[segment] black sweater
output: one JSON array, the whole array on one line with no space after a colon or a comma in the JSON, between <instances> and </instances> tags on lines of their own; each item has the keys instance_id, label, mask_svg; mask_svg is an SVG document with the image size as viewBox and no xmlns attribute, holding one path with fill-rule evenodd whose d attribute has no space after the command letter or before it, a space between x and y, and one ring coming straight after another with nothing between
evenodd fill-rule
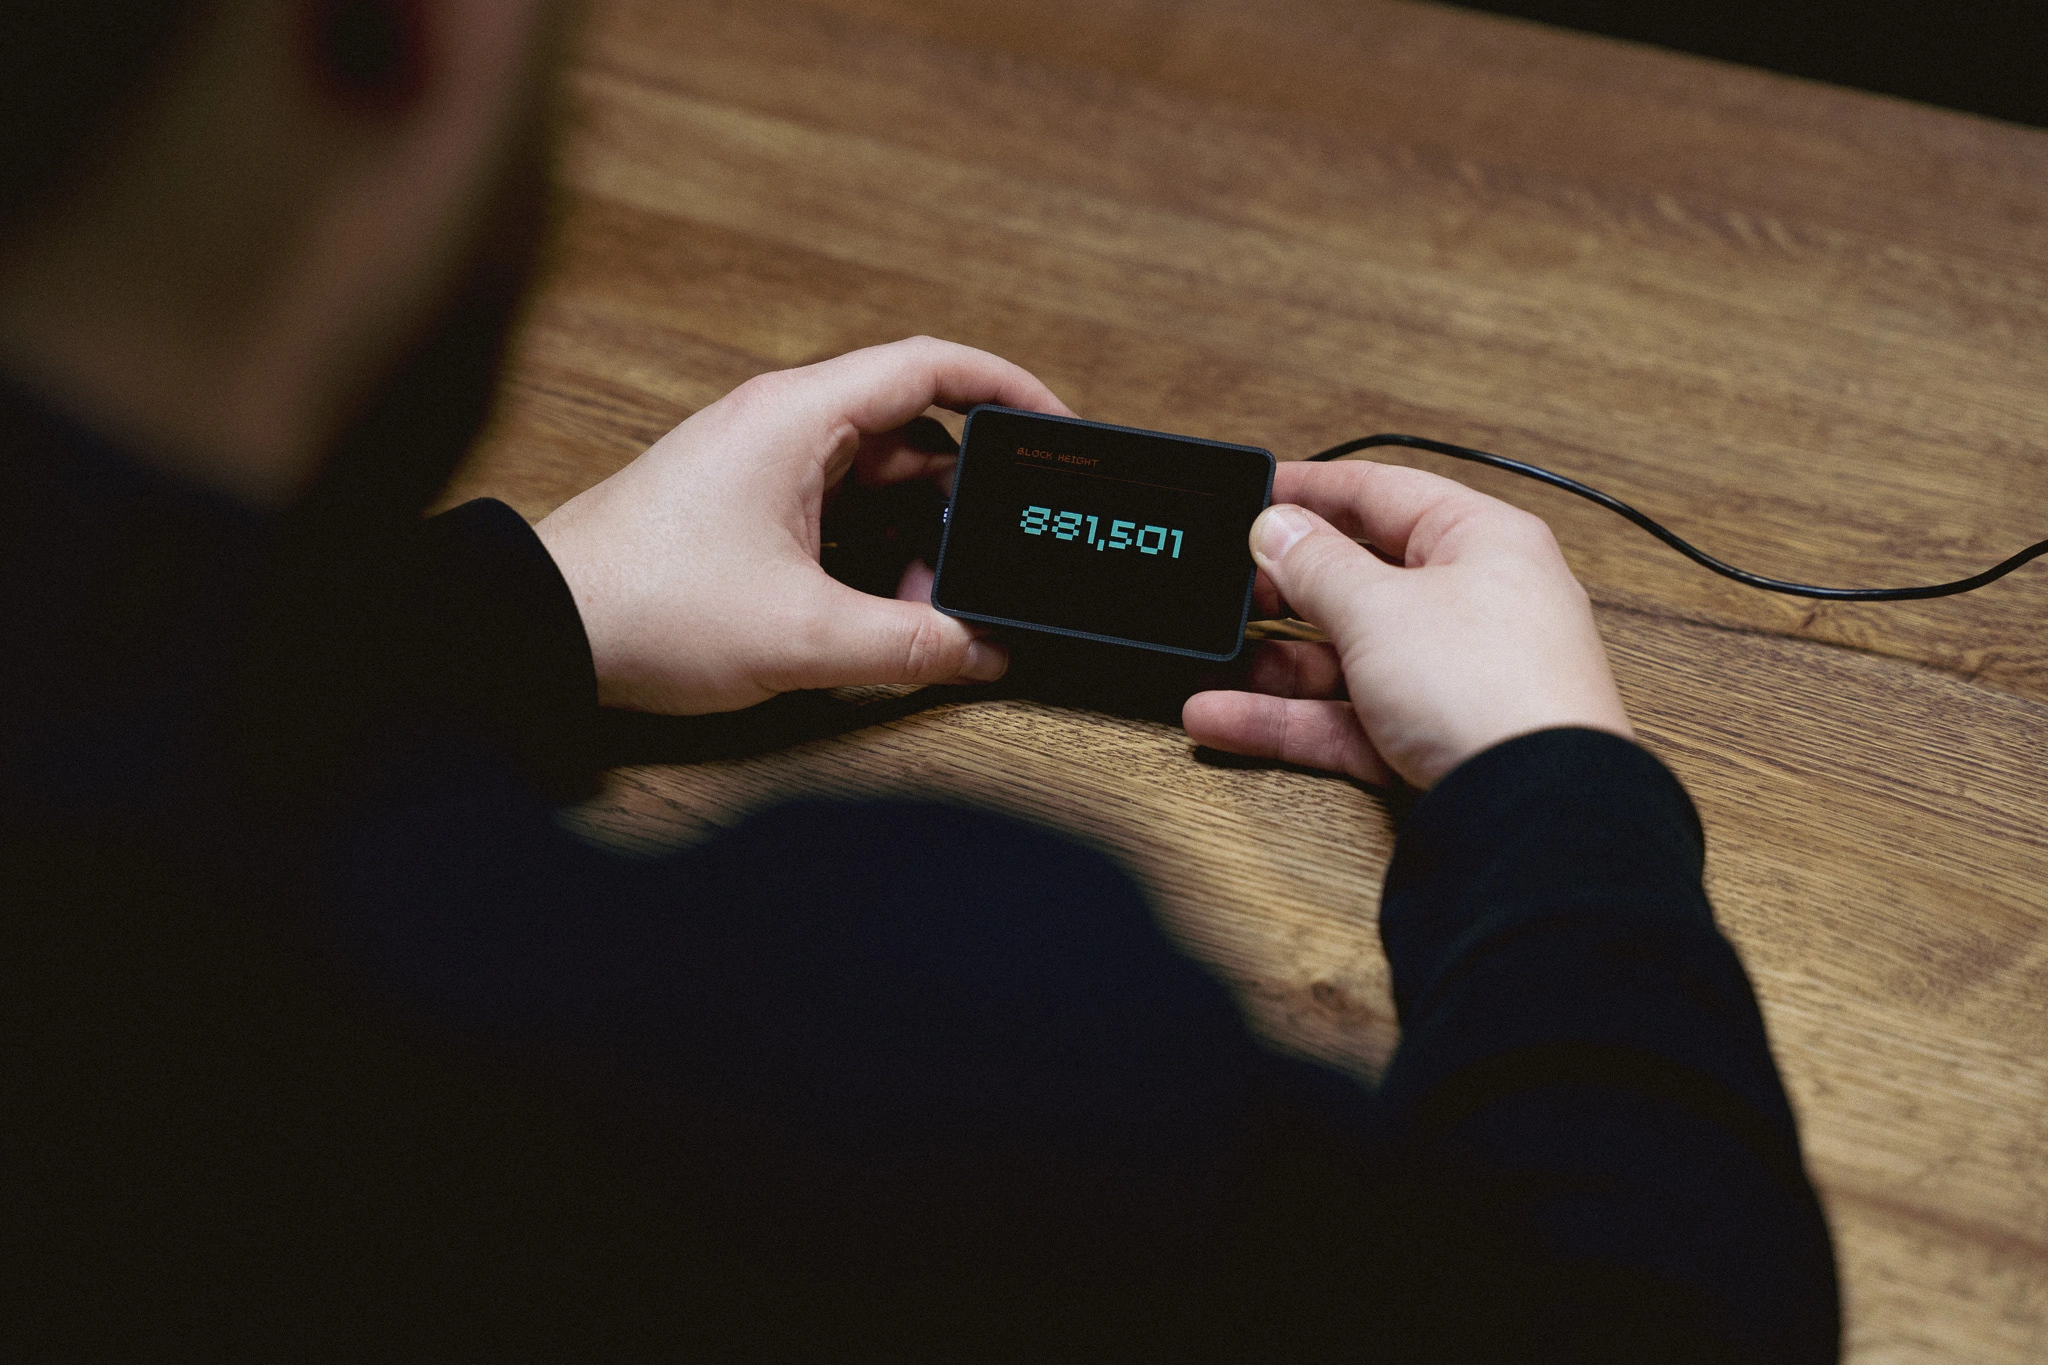
<instances>
[{"instance_id":1,"label":"black sweater","mask_svg":"<svg viewBox=\"0 0 2048 1365\"><path fill-rule=\"evenodd\" d=\"M680 855L631 861L562 833L553 803L589 774L596 685L573 599L535 536L507 507L479 501L402 534L323 542L150 474L66 422L16 398L0 406L0 839L4 839L13 1250L37 1267L15 1299L42 1344L137 1355L402 1347L409 1357L510 1346L527 1351L1284 1358L1833 1360L1839 1328L1831 1249L1749 986L1701 891L1702 832L1680 784L1641 748L1585 730L1528 735L1469 761L1414 806L1401 833L1380 912L1404 1035L1378 1093L1256 1045L1221 988L1168 944L1126 873L1053 833L938 804L802 805L768 812Z\"/></svg>"}]
</instances>

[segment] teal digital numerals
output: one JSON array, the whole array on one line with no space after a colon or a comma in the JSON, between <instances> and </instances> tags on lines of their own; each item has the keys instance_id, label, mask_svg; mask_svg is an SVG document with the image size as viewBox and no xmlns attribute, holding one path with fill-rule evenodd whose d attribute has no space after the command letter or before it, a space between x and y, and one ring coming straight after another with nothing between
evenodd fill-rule
<instances>
[{"instance_id":1,"label":"teal digital numerals","mask_svg":"<svg viewBox=\"0 0 2048 1365\"><path fill-rule=\"evenodd\" d=\"M1019 527L1026 534L1037 536L1050 531L1055 539L1069 542L1078 540L1097 551L1134 549L1145 555L1165 554L1172 559L1181 558L1183 530L1119 519L1111 520L1106 536L1099 533L1098 515L1066 511L1056 512L1049 507L1033 505L1024 509ZM1085 524L1086 537L1081 536Z\"/></svg>"}]
</instances>

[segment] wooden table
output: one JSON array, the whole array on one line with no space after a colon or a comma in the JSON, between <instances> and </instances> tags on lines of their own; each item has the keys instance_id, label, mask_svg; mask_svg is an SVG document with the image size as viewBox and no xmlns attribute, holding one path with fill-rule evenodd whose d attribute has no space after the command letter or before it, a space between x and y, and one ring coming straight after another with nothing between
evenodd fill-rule
<instances>
[{"instance_id":1,"label":"wooden table","mask_svg":"<svg viewBox=\"0 0 2048 1365\"><path fill-rule=\"evenodd\" d=\"M1512 22L1386 0L1049 0L1002 6L940 0L604 0L572 76L563 252L522 338L498 428L457 483L539 515L750 374L921 331L989 348L1036 370L1084 416L1304 452L1387 428L1487 447L1570 472L1641 506L1734 563L1805 581L1877 586L1960 577L2048 532L2048 134ZM2048 1342L2048 562L1974 596L1919 605L1815 606L1715 580L1606 513L1505 476L1434 464L1547 516L1591 595L1641 735L1687 781L1710 831L1710 892L1753 972L1839 1240L1854 1360L2033 1361ZM686 841L792 793L951 794L1071 828L1115 850L1151 885L1169 927L1237 985L1248 1013L1271 1038L1368 1074L1396 1037L1372 917L1392 829L1384 804L1349 784L1292 771L1203 765L1169 725L1011 699L954 706L754 758L623 770L581 821L604 837L642 846Z\"/></svg>"}]
</instances>

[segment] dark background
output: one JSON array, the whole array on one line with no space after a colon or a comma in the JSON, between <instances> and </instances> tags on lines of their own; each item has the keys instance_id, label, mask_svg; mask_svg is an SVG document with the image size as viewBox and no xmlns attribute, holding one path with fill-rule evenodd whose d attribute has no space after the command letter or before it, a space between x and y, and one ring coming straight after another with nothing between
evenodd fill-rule
<instances>
[{"instance_id":1,"label":"dark background","mask_svg":"<svg viewBox=\"0 0 2048 1365\"><path fill-rule=\"evenodd\" d=\"M1922 0L1914 5L1895 0L1853 5L1799 0L1523 0L1476 0L1461 7L1539 21L2037 126L2048 124L2048 0Z\"/></svg>"}]
</instances>

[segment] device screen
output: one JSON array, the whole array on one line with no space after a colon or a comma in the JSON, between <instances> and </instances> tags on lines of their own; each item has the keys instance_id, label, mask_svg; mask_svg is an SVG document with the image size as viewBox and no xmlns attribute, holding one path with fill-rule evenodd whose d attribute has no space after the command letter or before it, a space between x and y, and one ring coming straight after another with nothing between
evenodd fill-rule
<instances>
[{"instance_id":1,"label":"device screen","mask_svg":"<svg viewBox=\"0 0 2048 1365\"><path fill-rule=\"evenodd\" d=\"M1219 659L1233 658L1241 643L1254 570L1247 543L1249 528L1269 498L1274 461L1269 451L982 405L969 414L932 601L939 609L957 616Z\"/></svg>"}]
</instances>

